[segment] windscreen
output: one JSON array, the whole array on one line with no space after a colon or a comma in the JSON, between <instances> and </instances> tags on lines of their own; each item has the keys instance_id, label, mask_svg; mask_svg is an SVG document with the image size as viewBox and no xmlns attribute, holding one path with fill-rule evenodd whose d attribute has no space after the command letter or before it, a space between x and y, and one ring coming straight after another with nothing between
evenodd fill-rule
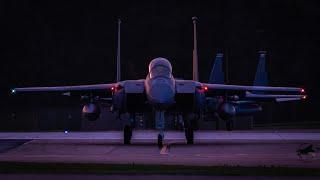
<instances>
[{"instance_id":1,"label":"windscreen","mask_svg":"<svg viewBox=\"0 0 320 180\"><path fill-rule=\"evenodd\" d=\"M171 73L170 69L166 66L162 65L157 65L153 67L150 72L150 78L159 77L159 76L164 77L170 78L171 74Z\"/></svg>"}]
</instances>

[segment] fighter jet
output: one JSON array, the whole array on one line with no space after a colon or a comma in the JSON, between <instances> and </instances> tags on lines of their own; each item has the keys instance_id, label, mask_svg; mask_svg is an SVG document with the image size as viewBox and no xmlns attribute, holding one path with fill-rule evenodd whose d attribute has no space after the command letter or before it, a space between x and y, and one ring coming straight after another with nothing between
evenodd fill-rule
<instances>
[{"instance_id":1,"label":"fighter jet","mask_svg":"<svg viewBox=\"0 0 320 180\"><path fill-rule=\"evenodd\" d=\"M200 119L202 113L215 113L227 122L233 117L243 113L252 113L261 110L260 102L274 101L279 102L286 101L301 100L306 98L304 89L296 87L276 87L266 86L262 83L266 80L263 75L264 70L260 69L253 86L233 85L228 85L224 83L224 77L222 73L222 54L218 54L216 59L215 66L208 83L199 82L198 73L197 36L196 28L197 18L193 17L194 40L193 59L193 80L187 80L176 79L173 75L173 70L170 62L167 58L159 57L150 61L146 78L137 80L121 80L120 74L120 28L121 20L118 21L117 71L116 82L112 83L87 85L47 87L25 87L12 89L12 94L21 93L27 93L54 92L72 96L76 94L81 96L85 101L82 111L83 115L89 120L95 120L99 117L100 111L99 101L111 100L111 110L119 114L129 113L130 117L134 117L135 113L141 113L152 109L154 113L155 128L159 130L158 139L158 146L162 147L164 141L165 119L165 112L173 112L182 116L187 144L193 144L194 138L195 122ZM123 127L124 144L130 144L132 135L133 123L129 123ZM105 96L100 96L102 91ZM260 55L263 59L266 55Z\"/></svg>"}]
</instances>

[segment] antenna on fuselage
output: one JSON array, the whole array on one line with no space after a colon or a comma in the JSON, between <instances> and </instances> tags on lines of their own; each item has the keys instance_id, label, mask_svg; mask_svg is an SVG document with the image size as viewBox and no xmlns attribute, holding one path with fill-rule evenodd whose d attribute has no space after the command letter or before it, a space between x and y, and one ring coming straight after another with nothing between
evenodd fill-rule
<instances>
[{"instance_id":1,"label":"antenna on fuselage","mask_svg":"<svg viewBox=\"0 0 320 180\"><path fill-rule=\"evenodd\" d=\"M121 79L121 68L120 53L120 29L121 21L122 20L118 19L118 31L117 46L117 67L116 72L117 70L116 74L117 72L116 77L116 82L119 82Z\"/></svg>"},{"instance_id":2,"label":"antenna on fuselage","mask_svg":"<svg viewBox=\"0 0 320 180\"><path fill-rule=\"evenodd\" d=\"M193 36L194 43L193 52L193 80L195 81L199 81L198 72L198 62L197 45L197 40L196 23L198 18L196 17L192 17L193 23L194 35L193 33L194 38Z\"/></svg>"}]
</instances>

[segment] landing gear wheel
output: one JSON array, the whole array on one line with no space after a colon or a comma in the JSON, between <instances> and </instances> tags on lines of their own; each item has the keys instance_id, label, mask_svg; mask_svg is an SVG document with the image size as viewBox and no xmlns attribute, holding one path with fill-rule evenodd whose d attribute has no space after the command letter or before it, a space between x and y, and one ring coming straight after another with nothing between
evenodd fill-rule
<instances>
[{"instance_id":1,"label":"landing gear wheel","mask_svg":"<svg viewBox=\"0 0 320 180\"><path fill-rule=\"evenodd\" d=\"M123 134L124 138L124 144L131 144L132 130L132 128L128 125L127 124L124 128Z\"/></svg>"},{"instance_id":2,"label":"landing gear wheel","mask_svg":"<svg viewBox=\"0 0 320 180\"><path fill-rule=\"evenodd\" d=\"M187 144L194 144L194 132L193 128L187 128L185 131L186 141L187 139Z\"/></svg>"},{"instance_id":3,"label":"landing gear wheel","mask_svg":"<svg viewBox=\"0 0 320 180\"><path fill-rule=\"evenodd\" d=\"M199 126L198 121L199 123L198 119L193 119L192 121L191 119L190 126L193 127L193 130L198 130L199 128Z\"/></svg>"},{"instance_id":4,"label":"landing gear wheel","mask_svg":"<svg viewBox=\"0 0 320 180\"><path fill-rule=\"evenodd\" d=\"M163 138L164 140L163 135L159 134L158 134L158 146L160 150L163 146Z\"/></svg>"},{"instance_id":5,"label":"landing gear wheel","mask_svg":"<svg viewBox=\"0 0 320 180\"><path fill-rule=\"evenodd\" d=\"M232 131L233 129L233 120L227 120L226 123L226 127L228 131Z\"/></svg>"}]
</instances>

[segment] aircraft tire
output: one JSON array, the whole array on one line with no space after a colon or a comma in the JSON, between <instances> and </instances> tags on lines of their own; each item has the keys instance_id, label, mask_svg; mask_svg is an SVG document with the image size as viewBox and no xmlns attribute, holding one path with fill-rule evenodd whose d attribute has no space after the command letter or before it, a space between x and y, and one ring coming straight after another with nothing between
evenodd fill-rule
<instances>
[{"instance_id":1,"label":"aircraft tire","mask_svg":"<svg viewBox=\"0 0 320 180\"><path fill-rule=\"evenodd\" d=\"M227 132L228 131L232 131L233 129L233 120L229 119L231 120L227 120L226 123Z\"/></svg>"},{"instance_id":2,"label":"aircraft tire","mask_svg":"<svg viewBox=\"0 0 320 180\"><path fill-rule=\"evenodd\" d=\"M124 144L131 144L132 130L130 126L128 125L127 124L124 128L123 132L124 140Z\"/></svg>"},{"instance_id":3,"label":"aircraft tire","mask_svg":"<svg viewBox=\"0 0 320 180\"><path fill-rule=\"evenodd\" d=\"M198 119L194 119L192 120L191 120L190 124L192 128L193 126L193 130L198 130L199 128L199 126L198 121L199 123Z\"/></svg>"},{"instance_id":4,"label":"aircraft tire","mask_svg":"<svg viewBox=\"0 0 320 180\"><path fill-rule=\"evenodd\" d=\"M187 139L187 144L194 144L194 130L191 128L187 128L185 131L186 141Z\"/></svg>"}]
</instances>

